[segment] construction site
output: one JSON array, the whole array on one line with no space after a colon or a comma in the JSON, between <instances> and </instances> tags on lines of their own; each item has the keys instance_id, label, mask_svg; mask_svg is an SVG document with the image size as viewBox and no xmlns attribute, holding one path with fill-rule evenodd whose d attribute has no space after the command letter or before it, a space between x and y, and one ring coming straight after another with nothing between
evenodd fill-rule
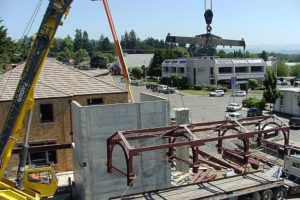
<instances>
[{"instance_id":1,"label":"construction site","mask_svg":"<svg viewBox=\"0 0 300 200\"><path fill-rule=\"evenodd\" d=\"M72 0L50 0L46 11L26 62L15 67L10 71L1 76L0 87L2 93L0 99L0 110L4 116L0 118L1 132L0 151L1 155L0 176L0 198L17 200L60 199L93 200L116 199L130 200L139 199L143 200L158 199L176 200L181 199L240 199L263 200L300 198L300 146L290 141L290 126L274 113L249 118L190 123L191 108L185 106L176 108L172 107L169 99L152 93L140 93L138 99L134 96L130 78L109 8L107 0L102 0L114 41L115 49L122 72L125 88L119 87L111 76L104 71L81 71L61 63L47 56L57 29L71 9ZM233 46L246 48L245 39L235 40L227 39L211 34L212 29L211 25L213 16L212 1L207 5L205 0L206 33L192 37L173 36L166 34L165 44L195 44L205 46L209 56L212 49L218 46ZM40 152L45 152L49 166L40 166L28 165L28 159L38 161L44 158ZM171 112L175 112L175 122L170 122ZM51 125L39 122L56 122ZM52 165L54 159L57 165Z\"/></svg>"}]
</instances>

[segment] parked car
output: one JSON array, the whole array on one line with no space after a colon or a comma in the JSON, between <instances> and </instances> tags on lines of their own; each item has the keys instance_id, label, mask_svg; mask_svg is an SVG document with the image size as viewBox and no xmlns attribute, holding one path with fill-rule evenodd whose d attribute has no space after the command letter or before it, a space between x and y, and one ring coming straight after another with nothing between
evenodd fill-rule
<instances>
[{"instance_id":1,"label":"parked car","mask_svg":"<svg viewBox=\"0 0 300 200\"><path fill-rule=\"evenodd\" d=\"M171 116L170 119L170 125L175 125L176 124L176 120L175 116Z\"/></svg>"},{"instance_id":2,"label":"parked car","mask_svg":"<svg viewBox=\"0 0 300 200\"><path fill-rule=\"evenodd\" d=\"M289 125L291 128L298 129L300 128L300 117L294 116L292 117L291 117L289 121Z\"/></svg>"},{"instance_id":3,"label":"parked car","mask_svg":"<svg viewBox=\"0 0 300 200\"><path fill-rule=\"evenodd\" d=\"M176 92L174 88L169 87L162 92L165 94L172 94Z\"/></svg>"},{"instance_id":4,"label":"parked car","mask_svg":"<svg viewBox=\"0 0 300 200\"><path fill-rule=\"evenodd\" d=\"M213 97L211 96L216 97L223 97L224 95L224 91L222 90L215 90L214 92L210 92L209 95L209 96Z\"/></svg>"},{"instance_id":5,"label":"parked car","mask_svg":"<svg viewBox=\"0 0 300 200\"><path fill-rule=\"evenodd\" d=\"M157 92L158 85L153 85L151 88L152 92Z\"/></svg>"},{"instance_id":6,"label":"parked car","mask_svg":"<svg viewBox=\"0 0 300 200\"><path fill-rule=\"evenodd\" d=\"M135 86L139 86L140 84L140 82L136 80L132 80L131 83L131 85Z\"/></svg>"},{"instance_id":7,"label":"parked car","mask_svg":"<svg viewBox=\"0 0 300 200\"><path fill-rule=\"evenodd\" d=\"M165 93L163 92L169 87L166 85L159 85L157 88L157 92L161 93Z\"/></svg>"},{"instance_id":8,"label":"parked car","mask_svg":"<svg viewBox=\"0 0 300 200\"><path fill-rule=\"evenodd\" d=\"M234 112L242 109L242 105L235 103L230 103L226 108L226 110L230 112Z\"/></svg>"},{"instance_id":9,"label":"parked car","mask_svg":"<svg viewBox=\"0 0 300 200\"><path fill-rule=\"evenodd\" d=\"M247 117L261 116L262 114L262 112L260 108L256 107L250 107L247 112Z\"/></svg>"},{"instance_id":10,"label":"parked car","mask_svg":"<svg viewBox=\"0 0 300 200\"><path fill-rule=\"evenodd\" d=\"M232 112L234 113L229 113L225 115L225 119L228 120L239 120L244 118L243 115L237 112Z\"/></svg>"},{"instance_id":11,"label":"parked car","mask_svg":"<svg viewBox=\"0 0 300 200\"><path fill-rule=\"evenodd\" d=\"M280 85L284 86L288 85L288 82L285 80L284 80L280 82Z\"/></svg>"},{"instance_id":12,"label":"parked car","mask_svg":"<svg viewBox=\"0 0 300 200\"><path fill-rule=\"evenodd\" d=\"M246 96L246 91L240 90L238 91L237 91L231 96Z\"/></svg>"}]
</instances>

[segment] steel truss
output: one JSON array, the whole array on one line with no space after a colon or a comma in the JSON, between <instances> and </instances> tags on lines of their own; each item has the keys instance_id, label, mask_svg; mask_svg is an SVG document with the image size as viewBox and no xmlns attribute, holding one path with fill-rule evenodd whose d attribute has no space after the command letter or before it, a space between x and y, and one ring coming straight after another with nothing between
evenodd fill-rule
<instances>
[{"instance_id":1,"label":"steel truss","mask_svg":"<svg viewBox=\"0 0 300 200\"><path fill-rule=\"evenodd\" d=\"M236 138L242 140L244 145L243 160L243 164L246 165L249 163L250 151L250 138L251 138L257 135L257 146L261 145L263 141L262 136L274 132L282 132L284 137L284 142L283 146L286 154L290 148L289 143L289 126L281 120L275 115L270 115L251 118L247 118L237 121L226 120L192 124L186 124L175 126L154 128L142 129L138 130L118 131L107 139L107 167L108 173L112 173L113 170L127 177L127 184L132 186L132 181L135 179L136 175L133 171L133 158L139 155L143 152L167 149L166 159L172 162L176 159L188 163L191 168L193 168L193 172L196 173L201 162L198 156L202 154L198 147L210 142L217 141L218 152L222 154L223 148L222 144L224 139L225 140ZM127 172L124 172L113 165L113 151L116 146L120 146L123 151L126 160ZM192 160L184 160L176 157L175 151L176 147L181 147L184 146L189 146L192 152ZM198 135L205 131L205 132L210 131L218 133L218 137L204 138L199 138L196 134ZM153 144L153 140L164 140L164 143L159 145L148 145ZM250 125L255 125L258 130L247 130ZM134 146L129 143L137 140L142 142L138 142L139 146ZM186 141L176 141L180 137L186 138ZM268 125L277 126L266 130L264 130ZM235 134L227 134L230 130L234 130ZM218 159L213 159L213 161L219 163Z\"/></svg>"}]
</instances>

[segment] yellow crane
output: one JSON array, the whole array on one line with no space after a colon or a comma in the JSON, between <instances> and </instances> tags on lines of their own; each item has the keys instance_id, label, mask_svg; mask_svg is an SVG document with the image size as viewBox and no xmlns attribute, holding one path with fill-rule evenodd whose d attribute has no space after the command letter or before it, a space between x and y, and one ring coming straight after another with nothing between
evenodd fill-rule
<instances>
[{"instance_id":1,"label":"yellow crane","mask_svg":"<svg viewBox=\"0 0 300 200\"><path fill-rule=\"evenodd\" d=\"M34 89L45 60L47 56L56 32L59 25L62 25L62 18L68 14L72 0L49 0L48 6L34 41L19 82L14 96L11 103L7 117L1 132L0 139L0 198L20 200L24 200L33 199L37 200L47 196L53 196L57 188L57 181L55 173L51 167L27 168L25 166L28 149L28 145L26 146L28 142L28 132L25 136L25 142L24 154L21 158L17 180L17 182L10 181L4 175L14 147L17 141L20 137L22 127L22 123L26 114L31 111L30 115L32 115L34 104ZM130 79L124 59L122 50L119 43L108 6L107 0L103 0L104 5L114 40L116 50L128 91L128 97L129 101L134 102L130 86Z\"/></svg>"},{"instance_id":2,"label":"yellow crane","mask_svg":"<svg viewBox=\"0 0 300 200\"><path fill-rule=\"evenodd\" d=\"M22 184L11 181L4 176L9 161L14 147L21 134L22 124L24 118L27 112L33 109L34 103L34 89L43 65L48 53L58 26L62 24L62 17L68 14L72 0L50 0L46 11L28 57L14 96L11 103L7 117L1 132L0 145L0 197L7 199L23 200L32 199L39 199L46 196L53 196L57 188L57 182L55 174L51 167L32 168L22 169L23 175Z\"/></svg>"}]
</instances>

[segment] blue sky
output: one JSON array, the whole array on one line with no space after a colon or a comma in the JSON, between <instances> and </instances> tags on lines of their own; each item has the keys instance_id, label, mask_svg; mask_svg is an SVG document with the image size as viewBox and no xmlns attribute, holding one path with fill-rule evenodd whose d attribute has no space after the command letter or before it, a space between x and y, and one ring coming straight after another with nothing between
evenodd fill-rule
<instances>
[{"instance_id":1,"label":"blue sky","mask_svg":"<svg viewBox=\"0 0 300 200\"><path fill-rule=\"evenodd\" d=\"M300 0L213 0L213 7L214 17L212 25L213 28L212 33L227 39L238 39L245 38L247 44L253 45L258 44L273 44L280 45L300 43ZM116 28L119 38L125 31L136 30L137 36L143 39L150 36L159 39L164 39L169 31L172 35L183 36L192 36L206 32L206 24L203 16L204 12L204 0L108 0ZM73 37L75 33L75 28L86 30L89 34L90 39L99 39L100 35L103 34L111 38L111 35L102 2L93 2L89 0L74 0L70 14L59 29L57 33L57 37L64 37L68 34ZM39 0L0 0L0 17L7 28L9 36L15 39L20 38ZM49 0L43 0L42 6L30 33L31 35L37 31Z\"/></svg>"}]
</instances>

